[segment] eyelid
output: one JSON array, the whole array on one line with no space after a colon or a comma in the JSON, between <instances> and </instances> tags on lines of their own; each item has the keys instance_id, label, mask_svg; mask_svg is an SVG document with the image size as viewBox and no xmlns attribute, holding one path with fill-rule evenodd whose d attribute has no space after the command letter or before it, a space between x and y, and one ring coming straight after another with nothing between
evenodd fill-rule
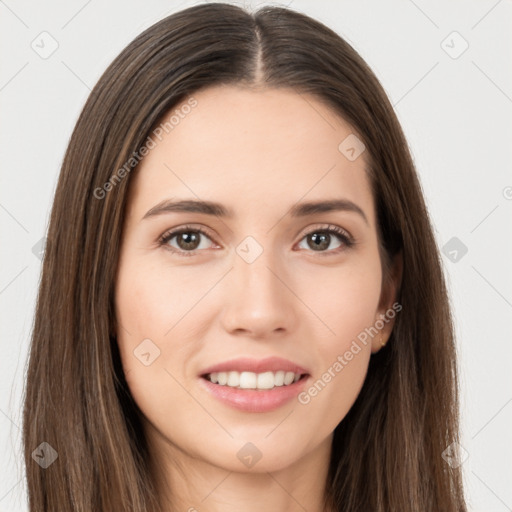
<instances>
[{"instance_id":1,"label":"eyelid","mask_svg":"<svg viewBox=\"0 0 512 512\"><path fill-rule=\"evenodd\" d=\"M340 235L344 235L350 242L355 242L354 237L345 229L337 225L333 224L325 223L327 224L313 224L313 227L309 226L300 231L300 240L305 236L313 232L329 231L333 231Z\"/></svg>"}]
</instances>

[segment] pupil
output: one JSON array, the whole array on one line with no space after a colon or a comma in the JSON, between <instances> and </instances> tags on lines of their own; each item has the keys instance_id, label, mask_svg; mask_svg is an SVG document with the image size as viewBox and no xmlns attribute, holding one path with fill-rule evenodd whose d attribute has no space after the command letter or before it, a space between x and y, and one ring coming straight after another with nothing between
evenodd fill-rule
<instances>
[{"instance_id":1,"label":"pupil","mask_svg":"<svg viewBox=\"0 0 512 512\"><path fill-rule=\"evenodd\" d=\"M179 240L184 243L182 243L178 244L182 247L180 248L190 249L194 249L197 245L199 238L196 233L190 232L185 232L187 233L182 233L179 238Z\"/></svg>"},{"instance_id":2,"label":"pupil","mask_svg":"<svg viewBox=\"0 0 512 512\"><path fill-rule=\"evenodd\" d=\"M315 250L318 250L319 248L324 249L328 247L329 245L329 235L324 233L320 234L315 233L311 236L314 245L311 247Z\"/></svg>"}]
</instances>

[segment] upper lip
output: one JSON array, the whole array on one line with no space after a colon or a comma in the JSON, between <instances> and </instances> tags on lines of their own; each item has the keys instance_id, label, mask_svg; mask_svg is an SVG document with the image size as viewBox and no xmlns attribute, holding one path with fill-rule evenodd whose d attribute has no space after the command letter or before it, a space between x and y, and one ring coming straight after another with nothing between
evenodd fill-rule
<instances>
[{"instance_id":1,"label":"upper lip","mask_svg":"<svg viewBox=\"0 0 512 512\"><path fill-rule=\"evenodd\" d=\"M205 375L216 372L223 372L234 371L241 372L245 371L257 373L263 373L269 371L275 372L280 370L289 372L293 372L297 374L308 374L307 370L297 364L285 359L278 357L270 357L262 359L256 359L244 357L229 360L209 367L205 369L201 372L201 375Z\"/></svg>"}]
</instances>

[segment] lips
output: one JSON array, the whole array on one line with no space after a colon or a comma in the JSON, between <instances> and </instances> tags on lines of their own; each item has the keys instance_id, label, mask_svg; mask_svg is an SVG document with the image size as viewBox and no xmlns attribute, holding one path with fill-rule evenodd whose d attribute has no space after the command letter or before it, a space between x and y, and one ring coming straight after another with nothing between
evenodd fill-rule
<instances>
[{"instance_id":1,"label":"lips","mask_svg":"<svg viewBox=\"0 0 512 512\"><path fill-rule=\"evenodd\" d=\"M227 361L208 367L201 371L199 378L201 388L217 400L232 408L251 413L261 413L274 411L293 400L304 387L310 378L309 370L291 361L278 357L270 357L263 359L239 358ZM229 380L239 378L245 382L218 382L227 377ZM247 380L250 376L254 380L257 376L257 384L249 384ZM289 379L290 375L296 378L293 381ZM256 385L257 389L247 389ZM235 383L244 385L234 387ZM276 382L282 378L283 382ZM264 382L259 382L262 377Z\"/></svg>"},{"instance_id":2,"label":"lips","mask_svg":"<svg viewBox=\"0 0 512 512\"><path fill-rule=\"evenodd\" d=\"M200 376L204 377L209 374L213 373L234 371L239 372L250 372L255 373L276 372L281 371L304 375L309 374L308 370L297 364L286 359L278 357L270 357L264 359L238 358L223 362L206 368L200 372Z\"/></svg>"}]
</instances>

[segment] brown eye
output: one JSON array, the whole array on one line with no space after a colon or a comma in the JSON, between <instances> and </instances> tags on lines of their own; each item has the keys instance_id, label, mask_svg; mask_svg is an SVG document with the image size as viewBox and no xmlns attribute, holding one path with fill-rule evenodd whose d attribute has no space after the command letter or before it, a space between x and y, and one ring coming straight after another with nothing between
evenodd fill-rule
<instances>
[{"instance_id":1,"label":"brown eye","mask_svg":"<svg viewBox=\"0 0 512 512\"><path fill-rule=\"evenodd\" d=\"M173 252L180 254L178 255L192 256L196 250L208 249L213 245L209 236L202 229L189 227L183 227L183 228L169 232L163 235L160 240L160 244Z\"/></svg>"},{"instance_id":2,"label":"brown eye","mask_svg":"<svg viewBox=\"0 0 512 512\"><path fill-rule=\"evenodd\" d=\"M331 235L327 233L314 233L307 236L308 243L309 247L316 251L328 249L331 242Z\"/></svg>"},{"instance_id":3,"label":"brown eye","mask_svg":"<svg viewBox=\"0 0 512 512\"><path fill-rule=\"evenodd\" d=\"M183 250L195 250L199 246L200 240L201 235L196 232L187 231L187 232L180 233L174 236L176 239L178 247Z\"/></svg>"},{"instance_id":4,"label":"brown eye","mask_svg":"<svg viewBox=\"0 0 512 512\"><path fill-rule=\"evenodd\" d=\"M345 248L349 248L353 246L354 242L348 234L342 229L336 226L330 226L326 228L317 229L306 234L301 241L305 240L308 247L302 247L300 248L310 249L315 252L328 254L335 253Z\"/></svg>"}]
</instances>

